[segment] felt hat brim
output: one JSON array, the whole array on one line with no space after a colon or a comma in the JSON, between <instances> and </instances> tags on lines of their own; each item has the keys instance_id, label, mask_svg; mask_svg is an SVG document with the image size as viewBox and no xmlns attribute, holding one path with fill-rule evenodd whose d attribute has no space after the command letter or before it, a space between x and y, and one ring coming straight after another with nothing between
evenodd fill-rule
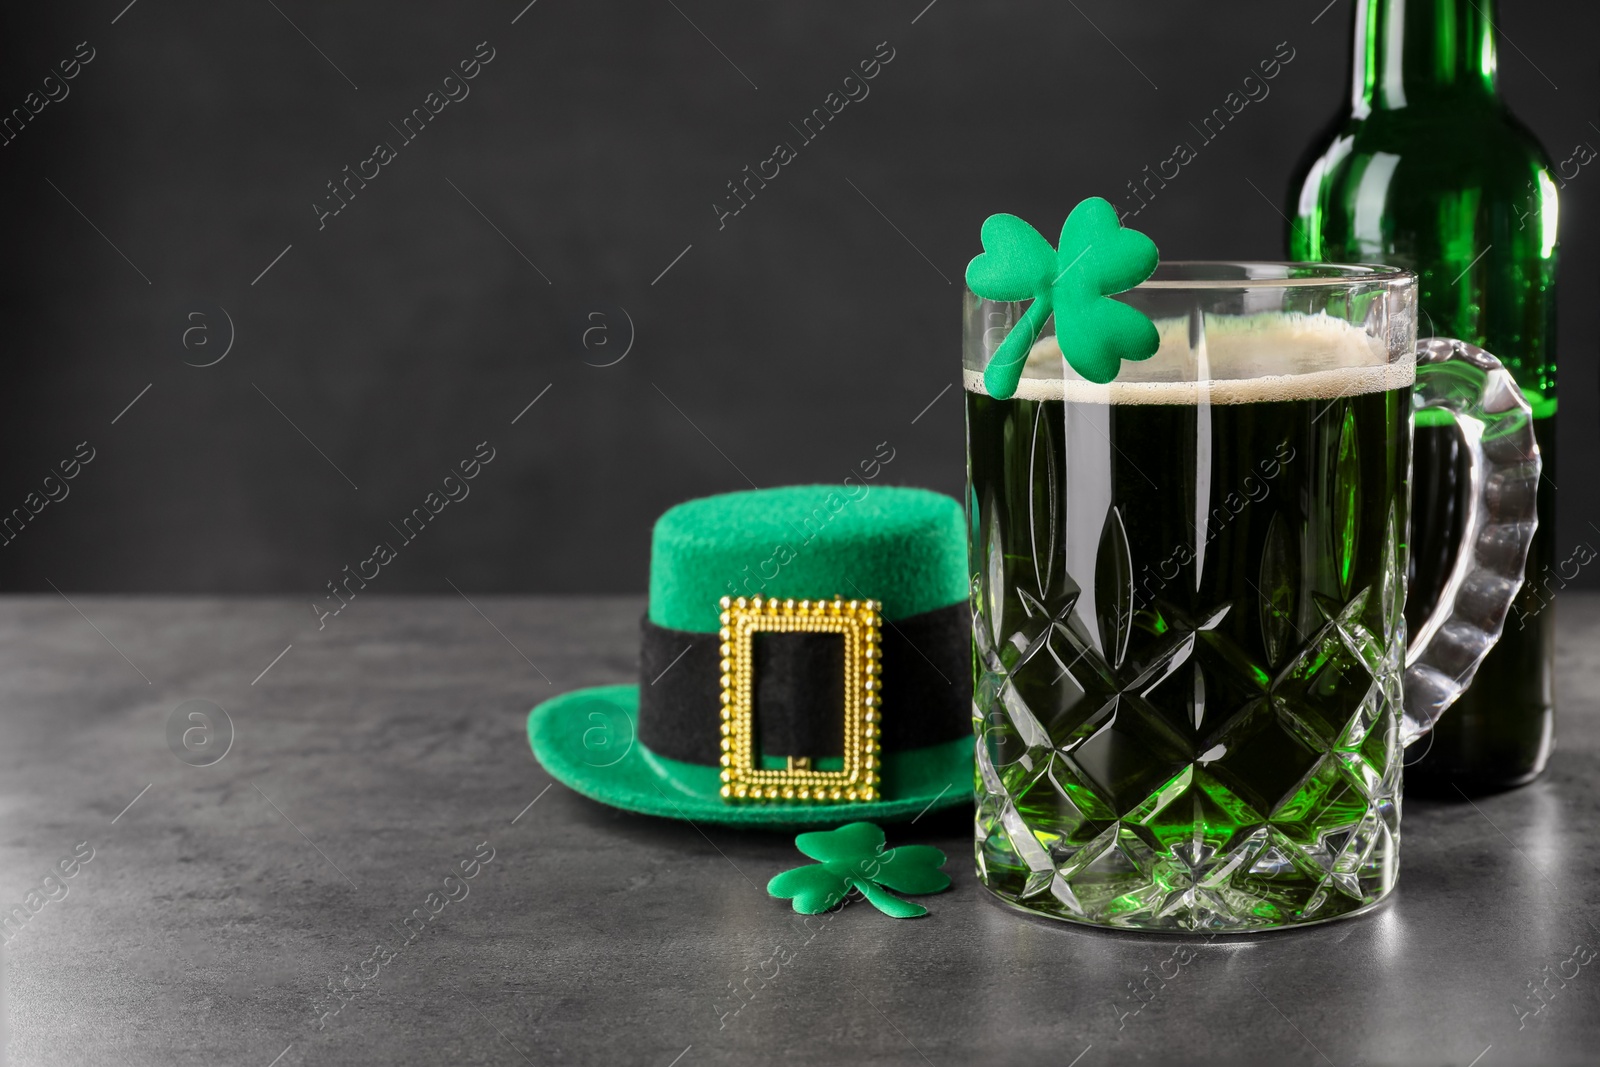
<instances>
[{"instance_id":1,"label":"felt hat brim","mask_svg":"<svg viewBox=\"0 0 1600 1067\"><path fill-rule=\"evenodd\" d=\"M886 800L835 804L729 803L721 798L719 768L674 760L651 752L636 740L638 686L626 685L581 689L540 703L528 715L528 735L535 757L556 780L590 799L624 810L697 822L775 829L836 825L858 820L891 822L917 818L921 812L972 804L974 743L970 737L882 756L881 790Z\"/></svg>"}]
</instances>

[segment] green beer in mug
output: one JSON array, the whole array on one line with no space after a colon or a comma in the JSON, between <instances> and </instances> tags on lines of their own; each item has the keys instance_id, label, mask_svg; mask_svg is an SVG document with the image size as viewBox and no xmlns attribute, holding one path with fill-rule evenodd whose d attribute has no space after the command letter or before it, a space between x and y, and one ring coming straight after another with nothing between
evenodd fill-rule
<instances>
[{"instance_id":1,"label":"green beer in mug","mask_svg":"<svg viewBox=\"0 0 1600 1067\"><path fill-rule=\"evenodd\" d=\"M1008 904L1067 920L1131 929L1244 931L1324 921L1375 906L1397 878L1403 746L1429 730L1499 635L1534 529L1539 460L1526 400L1493 356L1456 341L1417 342L1415 278L1388 268L1290 264L1170 263L1122 298L1155 320L1162 344L1150 360L1127 363L1108 385L1083 380L1066 363L1047 323L1012 398L987 396L982 371L1022 308L966 294L965 368L978 795L976 857L980 879ZM1444 410L1459 424L1472 492L1459 560L1436 609L1408 646L1405 612L1413 411Z\"/></svg>"}]
</instances>

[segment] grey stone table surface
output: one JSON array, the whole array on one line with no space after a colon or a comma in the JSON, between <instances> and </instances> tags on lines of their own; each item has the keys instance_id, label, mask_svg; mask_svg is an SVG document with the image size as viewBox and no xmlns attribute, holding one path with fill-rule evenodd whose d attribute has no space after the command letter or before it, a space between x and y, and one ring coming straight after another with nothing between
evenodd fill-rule
<instances>
[{"instance_id":1,"label":"grey stone table surface","mask_svg":"<svg viewBox=\"0 0 1600 1067\"><path fill-rule=\"evenodd\" d=\"M1600 1062L1600 789L1600 598L1569 596L1561 603L1560 744L1548 773L1532 787L1467 803L1406 801L1401 885L1376 914L1292 933L1217 940L1112 934L1023 917L1000 906L975 883L967 812L927 817L890 835L945 848L955 884L922 920L896 922L858 904L806 922L763 892L768 877L803 860L785 835L733 831L614 812L552 784L526 746L525 713L535 701L577 687L633 679L639 599L449 598L357 600L319 631L303 601L85 597L0 598L0 911L12 916L2 954L10 1063L22 1065L599 1064L1026 1064L1201 1063L1506 1065ZM222 718L189 719L210 700L232 720L231 747L208 767L175 757L227 741ZM415 909L433 917L408 945L402 925ZM201 731L171 748L168 729ZM474 878L446 884L465 859Z\"/></svg>"}]
</instances>

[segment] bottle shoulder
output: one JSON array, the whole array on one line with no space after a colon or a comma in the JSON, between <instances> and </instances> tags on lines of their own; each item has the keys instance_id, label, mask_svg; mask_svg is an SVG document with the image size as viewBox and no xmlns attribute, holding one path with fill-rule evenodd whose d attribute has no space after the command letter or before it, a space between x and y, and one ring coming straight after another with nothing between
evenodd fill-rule
<instances>
[{"instance_id":1,"label":"bottle shoulder","mask_svg":"<svg viewBox=\"0 0 1600 1067\"><path fill-rule=\"evenodd\" d=\"M1548 396L1554 392L1554 296L1558 254L1559 182L1539 141L1501 106L1440 112L1419 108L1380 112L1344 120L1292 189L1297 199L1288 237L1291 258L1299 260L1386 263L1416 272L1426 334L1465 338L1500 355L1522 383Z\"/></svg>"},{"instance_id":2,"label":"bottle shoulder","mask_svg":"<svg viewBox=\"0 0 1600 1067\"><path fill-rule=\"evenodd\" d=\"M1306 170L1306 179L1325 184L1361 179L1375 159L1383 159L1383 166L1411 181L1421 181L1440 189L1506 184L1518 190L1540 173L1550 174L1553 166L1550 157L1531 131L1502 106L1497 104L1453 108L1407 108L1373 112L1363 117L1350 117L1338 126L1330 142Z\"/></svg>"}]
</instances>

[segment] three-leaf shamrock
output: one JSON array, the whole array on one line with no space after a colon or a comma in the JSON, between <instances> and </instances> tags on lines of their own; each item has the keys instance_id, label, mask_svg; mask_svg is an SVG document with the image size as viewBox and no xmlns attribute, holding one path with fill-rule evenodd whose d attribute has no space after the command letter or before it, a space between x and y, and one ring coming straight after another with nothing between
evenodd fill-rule
<instances>
[{"instance_id":1,"label":"three-leaf shamrock","mask_svg":"<svg viewBox=\"0 0 1600 1067\"><path fill-rule=\"evenodd\" d=\"M1113 380L1123 360L1146 360L1159 348L1159 336L1152 321L1136 309L1108 297L1139 285L1153 273L1159 258L1155 244L1144 234L1121 226L1114 208L1103 198L1093 197L1081 201L1066 218L1057 250L1028 223L1011 214L993 214L982 224L981 239L985 251L970 261L965 278L970 289L979 296L998 301L1033 300L1021 320L1006 336L985 369L985 388L990 395L1001 400L1014 395L1031 348L1052 311L1056 318L1056 334L1065 359L1079 375L1097 384Z\"/></svg>"},{"instance_id":2,"label":"three-leaf shamrock","mask_svg":"<svg viewBox=\"0 0 1600 1067\"><path fill-rule=\"evenodd\" d=\"M802 833L795 838L796 847L804 854L821 862L783 871L768 882L768 893L778 899L792 899L793 910L802 914L818 914L840 905L854 888L883 913L896 918L914 918L928 913L926 908L893 895L888 890L920 895L940 892L950 886L950 878L938 869L947 859L941 850L927 845L905 845L886 851L884 830L870 822L854 822L836 830Z\"/></svg>"}]
</instances>

